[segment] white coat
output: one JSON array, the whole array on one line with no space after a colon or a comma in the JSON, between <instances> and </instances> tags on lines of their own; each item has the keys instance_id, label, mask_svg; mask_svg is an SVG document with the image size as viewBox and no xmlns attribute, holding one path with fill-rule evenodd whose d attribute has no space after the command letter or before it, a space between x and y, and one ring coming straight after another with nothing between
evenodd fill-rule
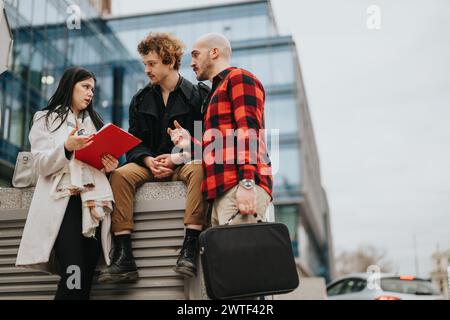
<instances>
[{"instance_id":1,"label":"white coat","mask_svg":"<svg viewBox=\"0 0 450 320\"><path fill-rule=\"evenodd\" d=\"M48 129L45 122L45 112L37 112L34 118L34 122L29 135L34 164L39 176L29 210L16 261L16 266L35 269L54 274L59 272L53 248L60 229L69 200L69 196L57 200L50 196L50 192L53 182L51 178L53 174L62 169L69 161L65 155L64 144L68 136L67 131L63 129L64 125L58 130L52 133L53 129L57 128L61 122L57 121L53 124L51 118L49 122L50 128ZM103 256L108 258L111 247L110 223L110 214L101 225Z\"/></svg>"}]
</instances>

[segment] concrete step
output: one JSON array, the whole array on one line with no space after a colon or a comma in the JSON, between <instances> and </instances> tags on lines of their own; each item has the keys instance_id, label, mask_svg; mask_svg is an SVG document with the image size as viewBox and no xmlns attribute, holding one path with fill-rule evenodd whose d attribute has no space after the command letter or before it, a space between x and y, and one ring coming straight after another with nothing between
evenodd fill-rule
<instances>
[{"instance_id":1,"label":"concrete step","mask_svg":"<svg viewBox=\"0 0 450 320\"><path fill-rule=\"evenodd\" d=\"M15 246L19 247L21 238L14 238L16 239L11 239L1 240L0 243L0 248L5 248Z\"/></svg>"},{"instance_id":2,"label":"concrete step","mask_svg":"<svg viewBox=\"0 0 450 320\"><path fill-rule=\"evenodd\" d=\"M9 276L7 275L14 274L31 274L35 275L38 274L42 274L42 273L35 271L33 271L29 269L25 269L13 267L0 267L0 277Z\"/></svg>"},{"instance_id":3,"label":"concrete step","mask_svg":"<svg viewBox=\"0 0 450 320\"><path fill-rule=\"evenodd\" d=\"M135 258L159 257L173 257L178 255L179 247L173 247L169 248L162 248L146 249L148 248L141 249L137 249L133 250L133 255L134 253Z\"/></svg>"},{"instance_id":4,"label":"concrete step","mask_svg":"<svg viewBox=\"0 0 450 320\"><path fill-rule=\"evenodd\" d=\"M18 220L20 221L1 221L1 225L0 223L1 229L5 230L18 229L23 229L24 225L24 221L22 220Z\"/></svg>"},{"instance_id":5,"label":"concrete step","mask_svg":"<svg viewBox=\"0 0 450 320\"><path fill-rule=\"evenodd\" d=\"M184 292L182 287L168 287L166 288L147 288L144 290L126 290L124 291L118 290L106 292L99 292L93 291L91 294L91 300L181 300L185 298ZM0 293L0 300L26 300L30 301L37 300L54 300L54 293L49 294L35 293L36 294L29 293L19 294L12 293L2 296Z\"/></svg>"},{"instance_id":6,"label":"concrete step","mask_svg":"<svg viewBox=\"0 0 450 320\"><path fill-rule=\"evenodd\" d=\"M150 267L172 266L175 266L177 258L176 256L171 256L173 257L164 257L144 258L136 258L136 263L139 269L141 268Z\"/></svg>"},{"instance_id":7,"label":"concrete step","mask_svg":"<svg viewBox=\"0 0 450 320\"><path fill-rule=\"evenodd\" d=\"M2 229L2 227L0 223L0 241L2 241L1 239L8 238L19 238L21 237L23 232L23 228L9 229Z\"/></svg>"},{"instance_id":8,"label":"concrete step","mask_svg":"<svg viewBox=\"0 0 450 320\"><path fill-rule=\"evenodd\" d=\"M58 281L59 281L59 276L40 275L38 276L18 276L0 277L0 292L1 290L2 285L9 284L26 284L26 283L30 284L39 283L54 283Z\"/></svg>"},{"instance_id":9,"label":"concrete step","mask_svg":"<svg viewBox=\"0 0 450 320\"><path fill-rule=\"evenodd\" d=\"M163 213L157 212L141 212L135 215L134 220L137 221L159 220L174 219L183 219L185 214L181 211L174 211L172 212L161 212Z\"/></svg>"},{"instance_id":10,"label":"concrete step","mask_svg":"<svg viewBox=\"0 0 450 320\"><path fill-rule=\"evenodd\" d=\"M175 266L171 265L167 265L167 266L160 267L140 268L139 269L139 277L142 278L147 278L168 277L181 277L173 270Z\"/></svg>"},{"instance_id":11,"label":"concrete step","mask_svg":"<svg viewBox=\"0 0 450 320\"><path fill-rule=\"evenodd\" d=\"M91 297L92 300L181 300L185 299L185 295L183 286L179 287L151 288L146 288L142 290L133 290L135 289L121 290L120 288L106 292L99 292L93 291Z\"/></svg>"},{"instance_id":12,"label":"concrete step","mask_svg":"<svg viewBox=\"0 0 450 320\"><path fill-rule=\"evenodd\" d=\"M183 237L173 238L171 238L167 237L169 238L157 239L149 239L137 240L133 240L132 247L133 245L133 249L153 248L170 247L181 247L183 243Z\"/></svg>"},{"instance_id":13,"label":"concrete step","mask_svg":"<svg viewBox=\"0 0 450 320\"><path fill-rule=\"evenodd\" d=\"M12 285L0 286L0 299L2 298L1 295L5 294L16 293L16 294L23 293L27 294L30 293L42 293L46 292L54 295L57 287L56 281L54 284L36 284L36 283L24 285L25 284L15 285L17 284Z\"/></svg>"},{"instance_id":14,"label":"concrete step","mask_svg":"<svg viewBox=\"0 0 450 320\"><path fill-rule=\"evenodd\" d=\"M38 293L38 294L25 293L17 295L15 294L8 294L4 295L4 296L0 294L0 300L12 301L23 300L29 301L33 301L38 300L36 301L45 300L53 300L54 298L54 293L48 294L47 295Z\"/></svg>"},{"instance_id":15,"label":"concrete step","mask_svg":"<svg viewBox=\"0 0 450 320\"><path fill-rule=\"evenodd\" d=\"M154 221L139 221L135 222L135 231L143 231L158 230L179 229L184 229L184 224L182 219L177 218L175 219L156 220Z\"/></svg>"},{"instance_id":16,"label":"concrete step","mask_svg":"<svg viewBox=\"0 0 450 320\"><path fill-rule=\"evenodd\" d=\"M18 251L18 247L14 248L0 248L0 256L17 256Z\"/></svg>"},{"instance_id":17,"label":"concrete step","mask_svg":"<svg viewBox=\"0 0 450 320\"><path fill-rule=\"evenodd\" d=\"M132 237L133 240L147 239L160 238L160 239L168 237L184 237L184 230L182 229L173 229L169 230L164 230L142 231L137 231L133 232Z\"/></svg>"},{"instance_id":18,"label":"concrete step","mask_svg":"<svg viewBox=\"0 0 450 320\"><path fill-rule=\"evenodd\" d=\"M16 257L1 257L0 255L0 266L7 267L15 267Z\"/></svg>"},{"instance_id":19,"label":"concrete step","mask_svg":"<svg viewBox=\"0 0 450 320\"><path fill-rule=\"evenodd\" d=\"M92 289L95 292L99 290L104 291L113 290L124 290L141 288L148 288L171 287L184 287L184 278L180 277L160 277L158 278L141 278L135 283L108 284L95 284Z\"/></svg>"}]
</instances>

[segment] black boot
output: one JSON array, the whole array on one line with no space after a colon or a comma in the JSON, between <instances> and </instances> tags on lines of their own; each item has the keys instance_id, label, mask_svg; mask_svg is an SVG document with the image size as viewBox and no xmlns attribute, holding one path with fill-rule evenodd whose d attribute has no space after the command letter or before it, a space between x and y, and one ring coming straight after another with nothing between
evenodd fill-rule
<instances>
[{"instance_id":1,"label":"black boot","mask_svg":"<svg viewBox=\"0 0 450 320\"><path fill-rule=\"evenodd\" d=\"M187 277L193 277L197 276L197 264L199 249L199 243L198 236L188 236L188 234L185 238L182 249L179 255L175 269L174 271Z\"/></svg>"},{"instance_id":2,"label":"black boot","mask_svg":"<svg viewBox=\"0 0 450 320\"><path fill-rule=\"evenodd\" d=\"M131 242L131 235L123 235L119 236L114 236L114 244L113 257L111 263L111 265L101 272L98 278L98 283L111 283L134 282L138 281L138 276L137 267L133 256Z\"/></svg>"}]
</instances>

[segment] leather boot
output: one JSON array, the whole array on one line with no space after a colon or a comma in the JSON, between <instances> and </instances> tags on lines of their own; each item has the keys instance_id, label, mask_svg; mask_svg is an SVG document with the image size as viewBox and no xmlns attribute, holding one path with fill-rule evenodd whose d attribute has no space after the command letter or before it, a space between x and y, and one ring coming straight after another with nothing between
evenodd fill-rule
<instances>
[{"instance_id":1,"label":"leather boot","mask_svg":"<svg viewBox=\"0 0 450 320\"><path fill-rule=\"evenodd\" d=\"M131 242L131 236L114 236L114 244L113 257L111 263L111 265L101 272L98 278L98 283L112 283L135 282L138 280L138 276L137 267L133 256Z\"/></svg>"},{"instance_id":2,"label":"leather boot","mask_svg":"<svg viewBox=\"0 0 450 320\"><path fill-rule=\"evenodd\" d=\"M184 241L182 249L180 253L176 264L175 271L176 272L183 275L187 277L193 277L197 276L197 265L199 250L199 241L198 237L187 236Z\"/></svg>"}]
</instances>

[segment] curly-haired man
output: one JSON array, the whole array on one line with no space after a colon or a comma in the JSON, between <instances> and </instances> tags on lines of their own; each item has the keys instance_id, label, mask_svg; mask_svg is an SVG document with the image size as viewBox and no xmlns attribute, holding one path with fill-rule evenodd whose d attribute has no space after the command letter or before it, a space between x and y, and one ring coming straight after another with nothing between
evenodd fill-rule
<instances>
[{"instance_id":1,"label":"curly-haired man","mask_svg":"<svg viewBox=\"0 0 450 320\"><path fill-rule=\"evenodd\" d=\"M176 121L194 134L194 121L202 121L201 105L209 90L205 85L194 85L179 74L181 62L185 47L180 40L167 33L150 33L138 46L138 51L142 59L150 83L136 94L131 101L129 112L129 132L142 140L142 143L127 153L127 164L114 172L110 178L115 200L115 206L112 216L112 231L114 235L114 247L111 265L101 273L98 281L102 283L113 283L135 281L139 278L131 247L131 234L133 230L133 206L136 189L144 183L152 181L184 181L187 186L187 198L184 219L186 230L183 246L177 261L175 271L188 277L197 276L198 237L206 222L206 203L201 192L203 173L202 165L194 162L180 165L175 156L171 155L174 145L167 131Z\"/></svg>"}]
</instances>

